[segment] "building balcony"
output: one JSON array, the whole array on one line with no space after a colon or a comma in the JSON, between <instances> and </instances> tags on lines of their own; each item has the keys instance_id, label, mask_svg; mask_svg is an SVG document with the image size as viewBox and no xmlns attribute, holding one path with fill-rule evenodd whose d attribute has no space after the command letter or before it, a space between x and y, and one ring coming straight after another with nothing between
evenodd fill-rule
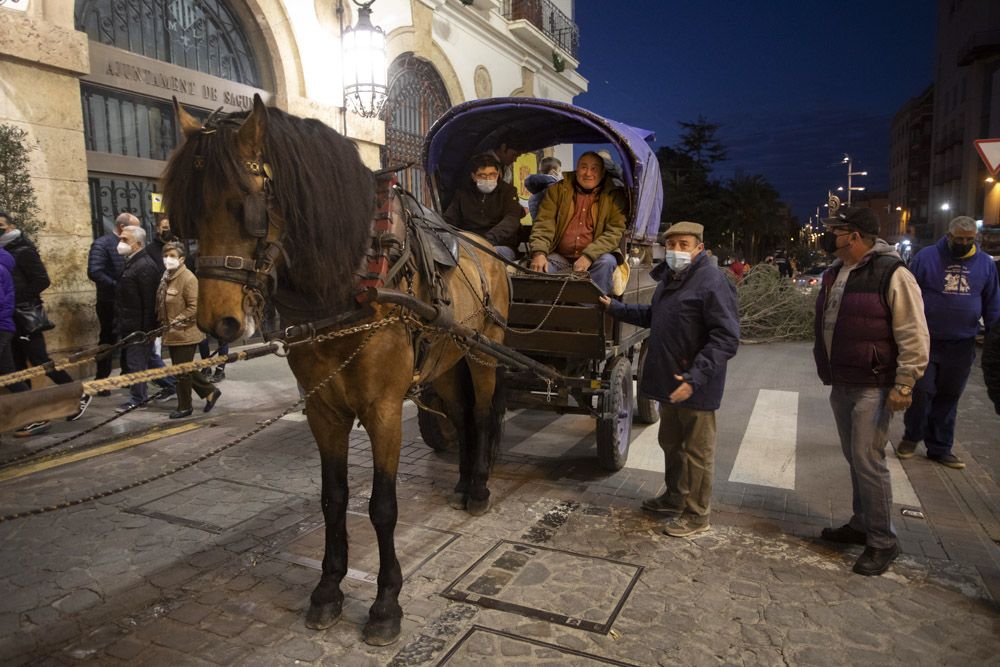
<instances>
[{"instance_id":1,"label":"building balcony","mask_svg":"<svg viewBox=\"0 0 1000 667\"><path fill-rule=\"evenodd\" d=\"M574 60L578 59L579 30L577 25L549 0L503 0L501 13L510 23L509 27L512 34L526 43L544 52L557 48Z\"/></svg>"}]
</instances>

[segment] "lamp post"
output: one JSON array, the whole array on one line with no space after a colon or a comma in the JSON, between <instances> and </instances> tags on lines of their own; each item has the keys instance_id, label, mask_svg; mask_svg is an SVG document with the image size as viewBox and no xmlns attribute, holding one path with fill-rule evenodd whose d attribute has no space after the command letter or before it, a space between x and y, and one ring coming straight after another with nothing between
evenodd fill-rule
<instances>
[{"instance_id":1,"label":"lamp post","mask_svg":"<svg viewBox=\"0 0 1000 667\"><path fill-rule=\"evenodd\" d=\"M845 154L842 160L842 164L846 164L848 169L847 174L848 179L847 194L847 206L850 207L852 200L852 191L862 191L866 188L862 186L852 186L852 176L868 176L868 171L853 171L853 159L847 154Z\"/></svg>"},{"instance_id":2,"label":"lamp post","mask_svg":"<svg viewBox=\"0 0 1000 667\"><path fill-rule=\"evenodd\" d=\"M371 19L373 0L365 2L353 1L358 7L358 19L356 25L343 30L341 37L344 67L344 88L345 108L349 108L358 115L368 118L373 118L380 115L387 98L387 72L385 34L381 28L372 24ZM338 0L338 17L343 15L343 0Z\"/></svg>"}]
</instances>

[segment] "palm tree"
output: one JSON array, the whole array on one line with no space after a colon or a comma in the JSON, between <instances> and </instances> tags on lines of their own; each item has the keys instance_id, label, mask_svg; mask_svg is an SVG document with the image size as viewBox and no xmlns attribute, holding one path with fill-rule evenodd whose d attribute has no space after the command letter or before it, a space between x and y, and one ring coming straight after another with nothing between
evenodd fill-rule
<instances>
[{"instance_id":1,"label":"palm tree","mask_svg":"<svg viewBox=\"0 0 1000 667\"><path fill-rule=\"evenodd\" d=\"M744 251L755 263L759 257L759 250L766 239L773 239L782 234L781 205L778 192L767 180L764 176L758 174L750 175L739 174L727 182L724 191L724 198L728 212L731 216L731 228L738 233L744 245ZM749 245L745 245L749 238Z\"/></svg>"}]
</instances>

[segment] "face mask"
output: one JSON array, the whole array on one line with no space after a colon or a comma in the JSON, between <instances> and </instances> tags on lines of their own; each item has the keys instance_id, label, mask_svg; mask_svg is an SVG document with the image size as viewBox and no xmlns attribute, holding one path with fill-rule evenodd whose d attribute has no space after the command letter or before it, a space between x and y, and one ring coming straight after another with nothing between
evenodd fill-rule
<instances>
[{"instance_id":1,"label":"face mask","mask_svg":"<svg viewBox=\"0 0 1000 667\"><path fill-rule=\"evenodd\" d=\"M476 184L479 191L485 194L488 194L494 191L497 186L497 180L481 179L477 179Z\"/></svg>"},{"instance_id":2,"label":"face mask","mask_svg":"<svg viewBox=\"0 0 1000 667\"><path fill-rule=\"evenodd\" d=\"M691 253L679 251L667 250L665 253L665 260L670 268L676 272L686 269L691 264Z\"/></svg>"},{"instance_id":3,"label":"face mask","mask_svg":"<svg viewBox=\"0 0 1000 667\"><path fill-rule=\"evenodd\" d=\"M960 259L966 256L974 248L974 243L957 243L953 241L949 241L951 255L953 259Z\"/></svg>"},{"instance_id":4,"label":"face mask","mask_svg":"<svg viewBox=\"0 0 1000 667\"><path fill-rule=\"evenodd\" d=\"M123 256L127 256L131 254L132 250L131 246L127 242L121 241L117 246L117 253Z\"/></svg>"},{"instance_id":5,"label":"face mask","mask_svg":"<svg viewBox=\"0 0 1000 667\"><path fill-rule=\"evenodd\" d=\"M159 237L161 241L166 242L172 241L175 238L173 234L170 230L160 232Z\"/></svg>"},{"instance_id":6,"label":"face mask","mask_svg":"<svg viewBox=\"0 0 1000 667\"><path fill-rule=\"evenodd\" d=\"M168 270L172 271L177 269L180 265L181 261L177 258L169 257L165 257L163 260L164 267Z\"/></svg>"},{"instance_id":7,"label":"face mask","mask_svg":"<svg viewBox=\"0 0 1000 667\"><path fill-rule=\"evenodd\" d=\"M822 250L828 253L833 254L839 249L846 247L846 243L843 247L837 244L838 235L831 231L825 231L821 237L819 244Z\"/></svg>"}]
</instances>

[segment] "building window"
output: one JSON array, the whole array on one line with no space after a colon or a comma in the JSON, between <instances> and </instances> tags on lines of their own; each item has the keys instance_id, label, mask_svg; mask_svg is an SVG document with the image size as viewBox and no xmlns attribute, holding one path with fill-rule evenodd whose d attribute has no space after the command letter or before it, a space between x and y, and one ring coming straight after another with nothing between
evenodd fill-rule
<instances>
[{"instance_id":1,"label":"building window","mask_svg":"<svg viewBox=\"0 0 1000 667\"><path fill-rule=\"evenodd\" d=\"M93 41L218 77L257 87L260 83L258 70L248 41L234 15L223 0L77 0L75 11L76 28L86 33Z\"/></svg>"},{"instance_id":2,"label":"building window","mask_svg":"<svg viewBox=\"0 0 1000 667\"><path fill-rule=\"evenodd\" d=\"M81 84L86 149L90 151L157 160L167 160L176 143L175 116L169 103L132 94L109 90L85 84Z\"/></svg>"},{"instance_id":3,"label":"building window","mask_svg":"<svg viewBox=\"0 0 1000 667\"><path fill-rule=\"evenodd\" d=\"M148 234L151 230L154 218L151 208L151 194L156 191L156 182L149 179L96 175L92 174L88 180L91 200L91 215L94 239L114 230L114 220L121 212L130 212L140 219Z\"/></svg>"},{"instance_id":4,"label":"building window","mask_svg":"<svg viewBox=\"0 0 1000 667\"><path fill-rule=\"evenodd\" d=\"M428 207L432 204L421 161L424 138L431 126L451 105L442 80L432 65L415 57L411 52L398 57L389 68L388 98L385 112L386 144L382 150L382 165L386 167L413 162L413 166L401 173L401 185Z\"/></svg>"}]
</instances>

